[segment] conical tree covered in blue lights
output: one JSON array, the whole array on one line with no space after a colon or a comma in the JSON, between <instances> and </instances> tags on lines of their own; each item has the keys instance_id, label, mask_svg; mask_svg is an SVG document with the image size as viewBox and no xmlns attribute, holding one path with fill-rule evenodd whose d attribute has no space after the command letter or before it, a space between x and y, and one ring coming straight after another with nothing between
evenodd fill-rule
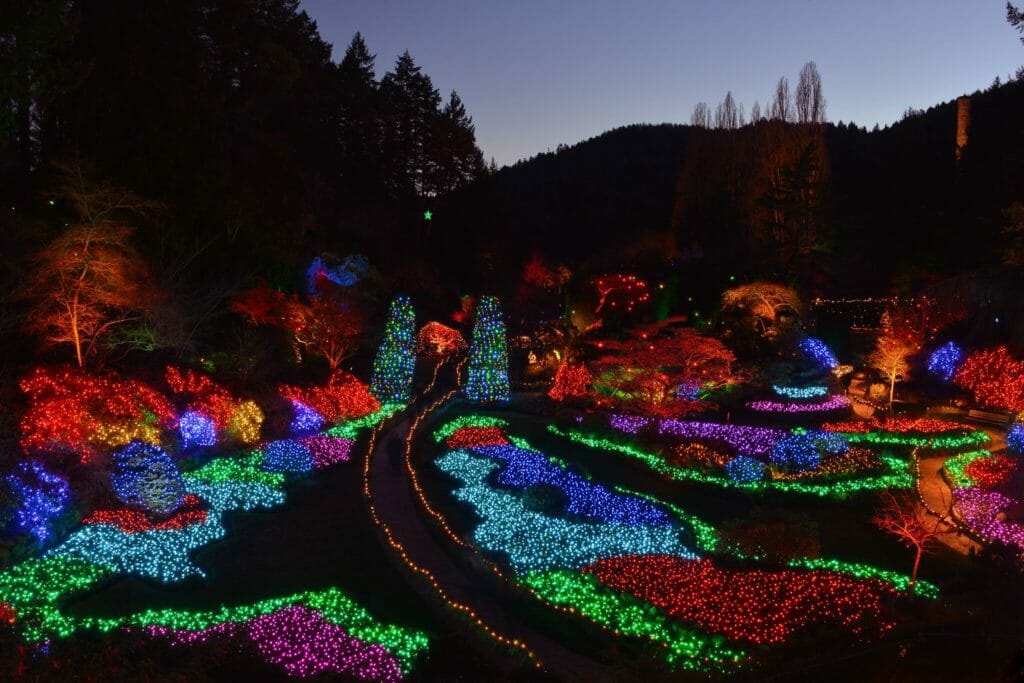
<instances>
[{"instance_id":1,"label":"conical tree covered in blue lights","mask_svg":"<svg viewBox=\"0 0 1024 683\"><path fill-rule=\"evenodd\" d=\"M415 316L410 299L404 296L394 298L390 306L385 331L385 335L374 362L370 388L372 394L381 402L403 403L408 402L411 397L411 391L416 359Z\"/></svg>"},{"instance_id":2,"label":"conical tree covered in blue lights","mask_svg":"<svg viewBox=\"0 0 1024 683\"><path fill-rule=\"evenodd\" d=\"M481 298L477 308L469 356L468 379L464 394L471 400L480 403L505 402L510 399L506 332L498 299L492 296L486 296Z\"/></svg>"}]
</instances>

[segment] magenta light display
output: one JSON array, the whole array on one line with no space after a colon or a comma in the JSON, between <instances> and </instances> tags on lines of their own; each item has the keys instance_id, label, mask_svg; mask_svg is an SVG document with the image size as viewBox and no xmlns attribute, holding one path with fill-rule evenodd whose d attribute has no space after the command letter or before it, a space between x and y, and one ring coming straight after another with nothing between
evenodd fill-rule
<instances>
[{"instance_id":1,"label":"magenta light display","mask_svg":"<svg viewBox=\"0 0 1024 683\"><path fill-rule=\"evenodd\" d=\"M321 435L302 438L298 441L312 453L314 469L319 469L350 460L350 453L354 440Z\"/></svg>"},{"instance_id":2,"label":"magenta light display","mask_svg":"<svg viewBox=\"0 0 1024 683\"><path fill-rule=\"evenodd\" d=\"M954 509L964 523L980 536L989 541L993 540L1024 549L1024 525L999 518L1001 514L1005 516L1006 511L1017 504L1015 500L995 491L987 491L977 487L954 489Z\"/></svg>"},{"instance_id":3,"label":"magenta light display","mask_svg":"<svg viewBox=\"0 0 1024 683\"><path fill-rule=\"evenodd\" d=\"M794 413L825 412L843 409L850 407L850 401L845 395L835 394L824 401L812 403L783 402L764 400L750 402L746 405L753 410L761 412Z\"/></svg>"},{"instance_id":4,"label":"magenta light display","mask_svg":"<svg viewBox=\"0 0 1024 683\"><path fill-rule=\"evenodd\" d=\"M144 629L150 636L166 636L175 646L202 643L217 638L247 637L268 662L282 667L288 674L298 677L308 677L327 672L344 674L364 680L381 681L397 681L403 678L399 663L383 646L368 643L351 636L341 627L325 619L317 610L301 606L293 606L254 618L244 623L226 622L198 631L169 629L161 626L149 626Z\"/></svg>"}]
</instances>

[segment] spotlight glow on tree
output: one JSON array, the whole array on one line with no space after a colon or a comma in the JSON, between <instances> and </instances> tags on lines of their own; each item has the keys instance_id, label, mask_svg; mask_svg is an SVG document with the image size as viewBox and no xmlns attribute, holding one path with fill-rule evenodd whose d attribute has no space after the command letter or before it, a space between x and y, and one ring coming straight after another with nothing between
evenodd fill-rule
<instances>
[{"instance_id":1,"label":"spotlight glow on tree","mask_svg":"<svg viewBox=\"0 0 1024 683\"><path fill-rule=\"evenodd\" d=\"M384 338L374 362L371 384L371 392L380 402L407 402L410 398L416 359L416 338L415 315L410 299L404 296L398 296L390 304Z\"/></svg>"},{"instance_id":2,"label":"spotlight glow on tree","mask_svg":"<svg viewBox=\"0 0 1024 683\"><path fill-rule=\"evenodd\" d=\"M466 396L472 401L480 403L505 402L510 399L507 346L505 326L501 316L500 302L496 297L486 296L481 298L477 307L476 316L469 355L468 379L465 391Z\"/></svg>"}]
</instances>

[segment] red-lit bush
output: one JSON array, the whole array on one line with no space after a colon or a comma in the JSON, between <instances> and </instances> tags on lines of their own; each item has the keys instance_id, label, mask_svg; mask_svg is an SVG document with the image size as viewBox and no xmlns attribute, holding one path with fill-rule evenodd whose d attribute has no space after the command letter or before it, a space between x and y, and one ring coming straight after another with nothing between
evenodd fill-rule
<instances>
[{"instance_id":1,"label":"red-lit bush","mask_svg":"<svg viewBox=\"0 0 1024 683\"><path fill-rule=\"evenodd\" d=\"M975 352L966 359L954 376L954 383L973 392L976 401L981 405L1015 411L1024 410L1024 362L1013 358L1004 345L997 348Z\"/></svg>"},{"instance_id":2,"label":"red-lit bush","mask_svg":"<svg viewBox=\"0 0 1024 683\"><path fill-rule=\"evenodd\" d=\"M580 398L588 396L592 377L584 363L575 364L566 360L561 363L556 372L552 387L547 394L554 400L561 401L567 398Z\"/></svg>"},{"instance_id":3,"label":"red-lit bush","mask_svg":"<svg viewBox=\"0 0 1024 683\"><path fill-rule=\"evenodd\" d=\"M335 370L326 384L306 388L287 385L280 386L280 395L291 401L296 401L310 407L322 416L326 421L334 423L367 415L380 409L380 404L370 392L368 387L351 374L343 370Z\"/></svg>"},{"instance_id":4,"label":"red-lit bush","mask_svg":"<svg viewBox=\"0 0 1024 683\"><path fill-rule=\"evenodd\" d=\"M68 368L37 368L20 381L20 386L28 400L28 408L20 420L21 446L28 453L67 451L76 453L82 463L93 461L98 455L136 440L158 445L176 425L175 413L170 403L164 396L140 382L111 375L96 375Z\"/></svg>"}]
</instances>

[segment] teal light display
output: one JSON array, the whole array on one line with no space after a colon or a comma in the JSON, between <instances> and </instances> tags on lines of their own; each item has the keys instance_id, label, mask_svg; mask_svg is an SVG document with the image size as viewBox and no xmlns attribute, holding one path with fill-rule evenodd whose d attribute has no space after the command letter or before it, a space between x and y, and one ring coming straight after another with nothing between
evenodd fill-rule
<instances>
[{"instance_id":1,"label":"teal light display","mask_svg":"<svg viewBox=\"0 0 1024 683\"><path fill-rule=\"evenodd\" d=\"M382 403L407 403L410 399L416 359L415 316L411 300L405 296L398 296L391 303L385 330L385 335L374 362L370 388L372 394Z\"/></svg>"}]
</instances>

